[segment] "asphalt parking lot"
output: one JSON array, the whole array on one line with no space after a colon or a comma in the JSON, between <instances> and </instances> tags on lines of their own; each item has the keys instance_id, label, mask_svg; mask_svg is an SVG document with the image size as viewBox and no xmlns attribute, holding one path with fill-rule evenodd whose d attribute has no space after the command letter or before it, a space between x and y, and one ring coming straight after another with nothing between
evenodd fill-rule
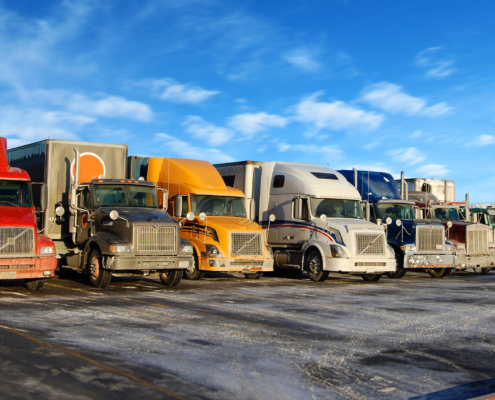
<instances>
[{"instance_id":1,"label":"asphalt parking lot","mask_svg":"<svg viewBox=\"0 0 495 400\"><path fill-rule=\"evenodd\" d=\"M128 398L243 399L466 399L495 393L495 272L483 276L472 273L453 274L443 279L433 279L428 274L413 273L400 280L384 278L378 282L365 282L359 277L332 275L325 283L313 283L305 277L264 277L256 281L228 275L210 275L200 281L182 281L176 288L165 287L155 278L115 278L106 290L94 289L81 276L49 280L42 292L29 292L18 282L0 282L0 397L14 399L124 399Z\"/></svg>"}]
</instances>

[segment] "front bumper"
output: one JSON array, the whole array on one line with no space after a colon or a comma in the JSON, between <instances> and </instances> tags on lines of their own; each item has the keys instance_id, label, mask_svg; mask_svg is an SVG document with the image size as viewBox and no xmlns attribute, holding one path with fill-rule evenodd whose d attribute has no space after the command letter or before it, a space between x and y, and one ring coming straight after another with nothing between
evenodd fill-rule
<instances>
[{"instance_id":1,"label":"front bumper","mask_svg":"<svg viewBox=\"0 0 495 400\"><path fill-rule=\"evenodd\" d=\"M396 262L395 258L386 259L358 258L347 258L325 257L325 263L324 270L334 272L338 272L356 274L360 275L365 274L379 274L389 272L396 272Z\"/></svg>"},{"instance_id":2,"label":"front bumper","mask_svg":"<svg viewBox=\"0 0 495 400\"><path fill-rule=\"evenodd\" d=\"M179 269L184 270L188 269L193 270L193 257L188 255L175 256L147 256L125 257L113 255L106 255L103 260L105 269L112 271L138 271L161 270L175 270Z\"/></svg>"},{"instance_id":3,"label":"front bumper","mask_svg":"<svg viewBox=\"0 0 495 400\"><path fill-rule=\"evenodd\" d=\"M0 280L11 279L36 279L54 277L54 272L57 266L57 259L53 256L40 256L33 258L13 258L15 259L0 258Z\"/></svg>"},{"instance_id":4,"label":"front bumper","mask_svg":"<svg viewBox=\"0 0 495 400\"><path fill-rule=\"evenodd\" d=\"M482 268L486 268L491 267L495 265L495 256L484 255L478 256L471 256L465 254L461 255L455 255L455 268L458 270L463 270L469 268L477 267Z\"/></svg>"},{"instance_id":5,"label":"front bumper","mask_svg":"<svg viewBox=\"0 0 495 400\"><path fill-rule=\"evenodd\" d=\"M452 253L451 255L445 254L408 254L404 256L404 261L403 265L404 269L421 269L454 268L455 264L455 257Z\"/></svg>"},{"instance_id":6,"label":"front bumper","mask_svg":"<svg viewBox=\"0 0 495 400\"><path fill-rule=\"evenodd\" d=\"M201 266L200 270L223 272L241 272L245 273L262 272L269 272L273 271L273 259L242 259L206 258L201 258Z\"/></svg>"}]
</instances>

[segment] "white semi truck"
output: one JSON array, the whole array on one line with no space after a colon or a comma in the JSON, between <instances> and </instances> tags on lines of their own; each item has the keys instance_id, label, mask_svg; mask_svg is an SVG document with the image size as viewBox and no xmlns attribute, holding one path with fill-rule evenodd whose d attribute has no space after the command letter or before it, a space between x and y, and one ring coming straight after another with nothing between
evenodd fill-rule
<instances>
[{"instance_id":1,"label":"white semi truck","mask_svg":"<svg viewBox=\"0 0 495 400\"><path fill-rule=\"evenodd\" d=\"M264 230L268 244L272 247L276 267L301 272L305 270L312 281L324 281L331 271L362 276L365 281L378 281L384 273L397 271L394 251L387 243L384 227L366 221L363 215L360 193L339 173L316 165L282 162L261 162L246 161L215 165L227 185L244 191L246 209L251 219L259 223Z\"/></svg>"}]
</instances>

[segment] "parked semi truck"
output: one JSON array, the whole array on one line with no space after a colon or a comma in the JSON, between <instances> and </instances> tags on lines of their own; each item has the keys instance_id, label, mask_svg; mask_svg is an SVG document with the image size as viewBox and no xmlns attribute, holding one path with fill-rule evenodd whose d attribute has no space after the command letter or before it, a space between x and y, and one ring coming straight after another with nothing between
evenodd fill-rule
<instances>
[{"instance_id":1,"label":"parked semi truck","mask_svg":"<svg viewBox=\"0 0 495 400\"><path fill-rule=\"evenodd\" d=\"M251 219L258 222L264 228L269 246L273 247L275 267L300 272L306 271L312 281L324 281L331 272L347 273L360 276L367 281L378 281L384 273L396 273L396 263L394 251L387 243L383 227L364 220L359 192L338 172L315 165L281 162L260 162L247 161L215 165L227 184L243 191L245 195L246 208Z\"/></svg>"},{"instance_id":2,"label":"parked semi truck","mask_svg":"<svg viewBox=\"0 0 495 400\"><path fill-rule=\"evenodd\" d=\"M455 182L452 180L447 180L423 178L407 178L404 180L395 180L400 189L401 193L405 192L407 188L407 192L422 192L431 193L437 197L442 202L455 202ZM400 187L405 183L405 187L404 188Z\"/></svg>"},{"instance_id":3,"label":"parked semi truck","mask_svg":"<svg viewBox=\"0 0 495 400\"><path fill-rule=\"evenodd\" d=\"M442 202L416 202L424 218L441 220L446 229L447 239L452 244L455 256L455 268L461 270L472 268L476 271L485 274L489 273L495 262L495 254L494 229L490 226L470 222L469 207L468 195L466 195L466 203Z\"/></svg>"},{"instance_id":4,"label":"parked semi truck","mask_svg":"<svg viewBox=\"0 0 495 400\"><path fill-rule=\"evenodd\" d=\"M355 170L338 170L344 177L357 188L362 198L370 204L369 221L380 224L385 223L389 218L386 228L388 244L393 247L397 263L397 272L387 273L390 278L402 278L408 270L425 271L435 278L442 277L450 272L455 266L452 245L446 241L445 228L440 221L428 219L417 219L414 201L402 199L394 179L390 174L382 172L359 171Z\"/></svg>"},{"instance_id":5,"label":"parked semi truck","mask_svg":"<svg viewBox=\"0 0 495 400\"><path fill-rule=\"evenodd\" d=\"M0 280L7 280L23 279L29 290L37 290L42 288L47 278L53 277L57 264L55 245L47 236L38 233L36 221L36 210L33 203L32 186L30 177L26 171L11 166L8 161L7 154L7 139L0 136Z\"/></svg>"},{"instance_id":6,"label":"parked semi truck","mask_svg":"<svg viewBox=\"0 0 495 400\"><path fill-rule=\"evenodd\" d=\"M112 276L119 276L159 274L161 281L166 285L175 285L179 283L185 270L193 267L192 244L180 239L179 223L168 216L165 210L158 207L158 194L167 205L167 193L151 182L126 179L127 146L123 145L56 140L46 140L9 150L8 155L11 164L24 168L45 185L38 199L46 197L47 205L40 219L40 226L46 235L55 242L57 251L61 259L58 267L87 274L93 286L103 288L109 284Z\"/></svg>"},{"instance_id":7,"label":"parked semi truck","mask_svg":"<svg viewBox=\"0 0 495 400\"><path fill-rule=\"evenodd\" d=\"M273 256L264 239L262 230L258 224L248 219L244 205L244 195L240 190L227 187L216 169L208 161L156 157L149 159L149 164L145 167L145 159L141 157L130 157L130 171L134 173L147 171L147 177L149 181L157 182L158 186L169 191L169 208L176 218L182 222L181 237L191 242L194 248L194 270L185 272L188 279L200 279L206 271L243 273L247 279L259 279L264 272L273 271Z\"/></svg>"}]
</instances>

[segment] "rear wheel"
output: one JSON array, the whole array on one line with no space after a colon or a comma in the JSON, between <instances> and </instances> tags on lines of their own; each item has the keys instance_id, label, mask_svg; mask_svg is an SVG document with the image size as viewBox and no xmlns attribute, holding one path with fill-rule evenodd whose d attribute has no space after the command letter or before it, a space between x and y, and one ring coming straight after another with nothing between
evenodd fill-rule
<instances>
[{"instance_id":1,"label":"rear wheel","mask_svg":"<svg viewBox=\"0 0 495 400\"><path fill-rule=\"evenodd\" d=\"M313 281L318 282L322 282L326 280L329 275L329 271L323 271L323 263L321 255L318 250L312 249L309 253L305 261L305 267L309 277Z\"/></svg>"},{"instance_id":2,"label":"rear wheel","mask_svg":"<svg viewBox=\"0 0 495 400\"><path fill-rule=\"evenodd\" d=\"M197 280L201 279L204 275L204 272L199 270L199 266L198 259L195 249L194 251L193 258L193 262L194 268L193 272L189 272L189 270L185 270L184 275L185 278L191 280Z\"/></svg>"},{"instance_id":3,"label":"rear wheel","mask_svg":"<svg viewBox=\"0 0 495 400\"><path fill-rule=\"evenodd\" d=\"M364 274L360 276L362 276L363 280L368 281L379 281L382 276L382 274Z\"/></svg>"},{"instance_id":4,"label":"rear wheel","mask_svg":"<svg viewBox=\"0 0 495 400\"><path fill-rule=\"evenodd\" d=\"M181 280L183 276L183 270L171 270L159 274L160 279L163 284L169 286L176 286Z\"/></svg>"},{"instance_id":5,"label":"rear wheel","mask_svg":"<svg viewBox=\"0 0 495 400\"><path fill-rule=\"evenodd\" d=\"M91 284L95 287L100 288L104 288L108 286L111 280L111 272L103 268L103 262L102 257L98 249L92 249L89 254L87 266L87 271Z\"/></svg>"},{"instance_id":6,"label":"rear wheel","mask_svg":"<svg viewBox=\"0 0 495 400\"><path fill-rule=\"evenodd\" d=\"M42 278L44 279L29 279L25 280L25 284L28 290L34 291L42 289L45 283L46 279Z\"/></svg>"},{"instance_id":7,"label":"rear wheel","mask_svg":"<svg viewBox=\"0 0 495 400\"><path fill-rule=\"evenodd\" d=\"M427 272L434 278L442 278L447 275L448 275L447 269L444 268L440 269L436 268L438 269L428 269Z\"/></svg>"},{"instance_id":8,"label":"rear wheel","mask_svg":"<svg viewBox=\"0 0 495 400\"><path fill-rule=\"evenodd\" d=\"M480 273L482 274L480 275L485 275L489 273L490 272L492 268L490 267L486 267L488 268L482 268Z\"/></svg>"},{"instance_id":9,"label":"rear wheel","mask_svg":"<svg viewBox=\"0 0 495 400\"><path fill-rule=\"evenodd\" d=\"M400 279L404 277L406 273L406 271L403 267L403 255L398 252L398 250L395 250L395 255L397 267L396 265L396 269L397 268L395 272L387 272L386 274L389 278L394 279Z\"/></svg>"},{"instance_id":10,"label":"rear wheel","mask_svg":"<svg viewBox=\"0 0 495 400\"><path fill-rule=\"evenodd\" d=\"M244 275L246 279L260 279L263 274L263 272L257 272L255 273L250 273L252 274L245 273Z\"/></svg>"}]
</instances>

